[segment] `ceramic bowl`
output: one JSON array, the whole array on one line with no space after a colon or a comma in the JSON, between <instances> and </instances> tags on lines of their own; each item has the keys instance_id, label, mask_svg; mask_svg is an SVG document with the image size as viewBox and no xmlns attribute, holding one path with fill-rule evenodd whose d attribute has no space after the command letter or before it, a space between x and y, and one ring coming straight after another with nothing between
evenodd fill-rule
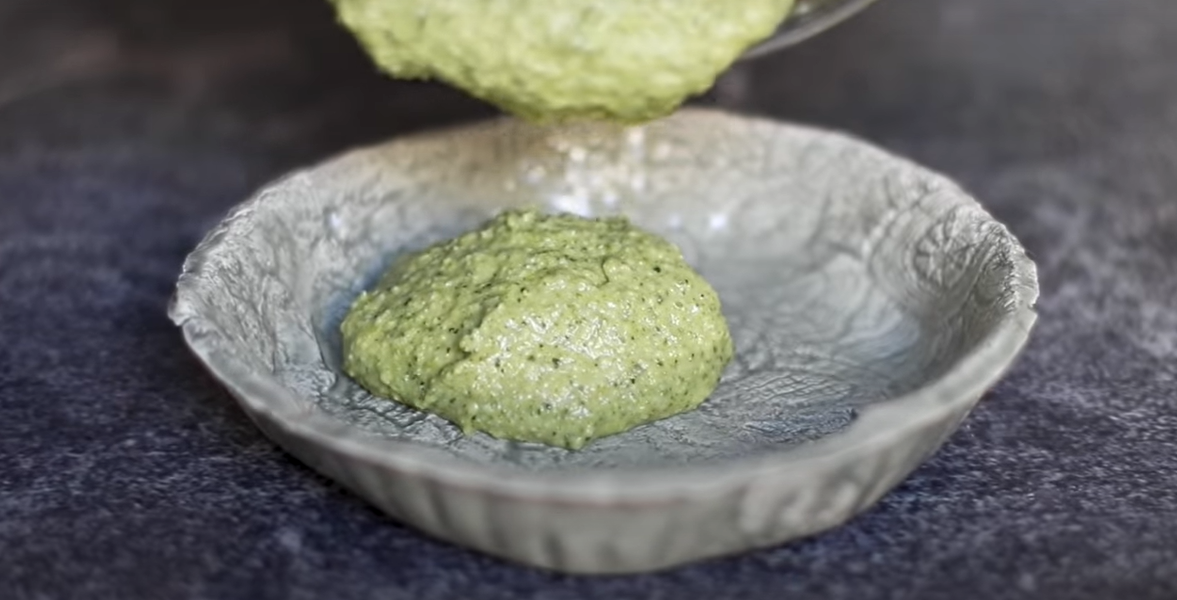
<instances>
[{"instance_id":1,"label":"ceramic bowl","mask_svg":"<svg viewBox=\"0 0 1177 600\"><path fill-rule=\"evenodd\" d=\"M187 259L170 312L191 348L268 436L312 467L358 493L388 514L437 537L513 561L566 572L607 573L647 571L784 542L836 526L874 503L940 446L1023 347L1035 318L1036 270L1012 235L952 181L843 134L692 108L643 127L625 128L594 124L535 127L509 118L418 135L347 153L271 184L232 212ZM670 238L719 292L737 351L718 388L700 409L596 441L578 452L466 435L439 418L370 396L341 373L338 326L351 300L399 254L469 230L505 207L527 204L586 215L624 213L639 225Z\"/></svg>"}]
</instances>

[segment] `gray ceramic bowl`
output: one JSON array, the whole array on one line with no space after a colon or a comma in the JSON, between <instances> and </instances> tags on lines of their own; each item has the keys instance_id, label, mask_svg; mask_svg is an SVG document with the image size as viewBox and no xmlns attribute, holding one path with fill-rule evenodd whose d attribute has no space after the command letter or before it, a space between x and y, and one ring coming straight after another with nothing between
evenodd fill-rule
<instances>
[{"instance_id":1,"label":"gray ceramic bowl","mask_svg":"<svg viewBox=\"0 0 1177 600\"><path fill-rule=\"evenodd\" d=\"M644 571L775 544L836 526L873 503L934 452L1014 359L1035 321L1036 271L1016 240L953 182L849 137L808 128L695 109L631 130L586 124L541 129L508 119L405 138L353 152L277 181L234 210L196 249L186 263L170 313L194 351L266 434L312 467L342 483L389 514L440 538L523 563L570 572L599 573ZM715 394L698 410L604 439L576 452L462 435L445 421L368 395L340 373L339 323L350 301L398 254L459 233L506 206L537 203L553 210L590 214L621 213L676 242L720 293L738 351Z\"/></svg>"}]
</instances>

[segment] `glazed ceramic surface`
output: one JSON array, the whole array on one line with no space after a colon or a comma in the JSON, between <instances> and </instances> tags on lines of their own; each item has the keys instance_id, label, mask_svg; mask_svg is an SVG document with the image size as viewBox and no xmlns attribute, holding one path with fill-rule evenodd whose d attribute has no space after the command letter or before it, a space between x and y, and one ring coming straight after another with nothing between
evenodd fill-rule
<instances>
[{"instance_id":1,"label":"glazed ceramic surface","mask_svg":"<svg viewBox=\"0 0 1177 600\"><path fill-rule=\"evenodd\" d=\"M187 259L170 313L191 347L265 433L314 468L349 487L394 517L444 539L515 561L569 572L596 573L645 571L779 543L838 525L873 503L937 449L1018 354L1035 319L1036 271L1013 236L952 181L843 134L690 108L636 129L592 124L537 127L505 119L409 137L354 151L274 183L234 210ZM700 409L594 442L579 452L466 435L444 420L368 394L341 373L339 324L350 303L396 256L473 228L504 207L521 205L586 215L621 214L675 242L719 292L736 344L736 355L715 392Z\"/></svg>"}]
</instances>

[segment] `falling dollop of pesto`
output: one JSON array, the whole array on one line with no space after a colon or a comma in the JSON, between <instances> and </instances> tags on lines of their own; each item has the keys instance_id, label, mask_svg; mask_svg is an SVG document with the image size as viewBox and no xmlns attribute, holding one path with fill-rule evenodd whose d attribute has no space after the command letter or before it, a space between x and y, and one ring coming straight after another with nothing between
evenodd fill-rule
<instances>
[{"instance_id":1,"label":"falling dollop of pesto","mask_svg":"<svg viewBox=\"0 0 1177 600\"><path fill-rule=\"evenodd\" d=\"M342 324L345 371L370 392L446 418L468 433L478 430L496 437L577 449L594 439L698 407L714 389L734 350L716 291L686 263L676 246L617 217L590 219L569 215L548 215L530 210L509 210L490 220L481 228L398 260L376 286L356 300Z\"/></svg>"},{"instance_id":2,"label":"falling dollop of pesto","mask_svg":"<svg viewBox=\"0 0 1177 600\"><path fill-rule=\"evenodd\" d=\"M334 0L339 20L354 34L379 67L396 78L443 80L519 116L538 121L554 121L580 117L602 118L630 123L646 121L669 114L688 97L703 92L750 46L770 36L791 10L792 0Z\"/></svg>"}]
</instances>

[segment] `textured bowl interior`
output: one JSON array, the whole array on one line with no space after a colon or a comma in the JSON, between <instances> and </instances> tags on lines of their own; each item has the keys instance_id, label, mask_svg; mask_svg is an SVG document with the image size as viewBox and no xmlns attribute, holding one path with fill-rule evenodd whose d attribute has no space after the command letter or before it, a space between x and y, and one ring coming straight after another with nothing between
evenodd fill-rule
<instances>
[{"instance_id":1,"label":"textured bowl interior","mask_svg":"<svg viewBox=\"0 0 1177 600\"><path fill-rule=\"evenodd\" d=\"M233 212L192 255L182 276L172 314L185 328L190 342L233 389L267 410L291 410L266 404L279 395L309 419L337 426L332 435L404 455L449 456L451 467L468 464L520 471L664 471L742 459L779 456L830 437L849 444L909 421L937 404L968 403L1014 359L1033 320L1034 270L1015 239L952 182L844 135L692 108L643 127L624 129L595 123L541 128L506 119L413 137L354 152L279 181ZM718 291L736 343L736 357L711 398L700 409L603 439L577 452L466 435L439 418L369 395L340 372L339 324L351 300L399 254L460 233L507 206L533 205L586 215L620 213L673 241ZM854 427L862 413L892 403L899 417Z\"/></svg>"}]
</instances>

